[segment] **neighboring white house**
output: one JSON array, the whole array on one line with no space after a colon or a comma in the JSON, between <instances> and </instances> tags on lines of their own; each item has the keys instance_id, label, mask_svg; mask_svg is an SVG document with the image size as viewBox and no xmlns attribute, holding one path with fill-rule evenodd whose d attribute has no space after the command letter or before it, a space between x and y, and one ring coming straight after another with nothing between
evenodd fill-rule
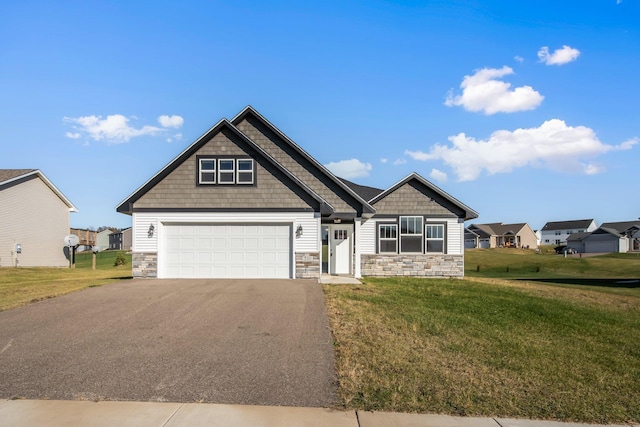
<instances>
[{"instance_id":1,"label":"neighboring white house","mask_svg":"<svg viewBox=\"0 0 640 427\"><path fill-rule=\"evenodd\" d=\"M337 177L249 105L231 120L222 119L122 202L116 211L133 216L133 276L138 277L183 278L320 278L322 273L356 276L428 276L447 277L464 275L463 229L465 220L478 217L477 213L416 173L411 174L385 190L358 185Z\"/></svg>"},{"instance_id":2,"label":"neighboring white house","mask_svg":"<svg viewBox=\"0 0 640 427\"><path fill-rule=\"evenodd\" d=\"M638 239L640 230L640 220L635 221L613 222L604 223L597 229L592 232L582 232L572 234L568 239L567 245L579 252L590 253L608 253L615 252L622 253L636 250L640 250L640 239Z\"/></svg>"},{"instance_id":3,"label":"neighboring white house","mask_svg":"<svg viewBox=\"0 0 640 427\"><path fill-rule=\"evenodd\" d=\"M69 265L64 250L64 238L70 233L70 212L77 212L76 208L45 176L39 169L0 169L0 267L34 266L61 267Z\"/></svg>"},{"instance_id":4,"label":"neighboring white house","mask_svg":"<svg viewBox=\"0 0 640 427\"><path fill-rule=\"evenodd\" d=\"M559 221L551 222L547 222L540 231L540 245L562 245L567 244L567 238L572 234L577 233L592 232L598 228L594 219L585 219L581 220Z\"/></svg>"},{"instance_id":5,"label":"neighboring white house","mask_svg":"<svg viewBox=\"0 0 640 427\"><path fill-rule=\"evenodd\" d=\"M114 231L115 230L109 228L105 228L105 229L99 232L97 232L96 239L96 243L95 245L101 250L105 250L109 248L109 237Z\"/></svg>"}]
</instances>

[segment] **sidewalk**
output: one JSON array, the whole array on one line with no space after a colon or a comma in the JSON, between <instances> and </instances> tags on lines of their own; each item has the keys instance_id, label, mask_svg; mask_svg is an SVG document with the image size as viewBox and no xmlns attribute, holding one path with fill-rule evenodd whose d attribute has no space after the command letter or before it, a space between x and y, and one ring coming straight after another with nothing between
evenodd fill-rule
<instances>
[{"instance_id":1,"label":"sidewalk","mask_svg":"<svg viewBox=\"0 0 640 427\"><path fill-rule=\"evenodd\" d=\"M342 427L596 427L595 425L495 418L467 417L356 411L342 411L320 408L250 406L214 404L98 401L0 400L0 427L77 427L81 426L104 427L182 427L227 426L246 427L250 426L271 427L305 426L310 427L323 426Z\"/></svg>"}]
</instances>

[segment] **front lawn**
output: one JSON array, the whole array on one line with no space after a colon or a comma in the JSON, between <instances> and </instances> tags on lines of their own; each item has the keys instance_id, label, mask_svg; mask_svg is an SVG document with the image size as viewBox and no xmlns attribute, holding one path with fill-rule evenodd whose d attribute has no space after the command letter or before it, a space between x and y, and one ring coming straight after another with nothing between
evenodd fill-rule
<instances>
[{"instance_id":1,"label":"front lawn","mask_svg":"<svg viewBox=\"0 0 640 427\"><path fill-rule=\"evenodd\" d=\"M24 305L36 301L61 295L86 288L105 284L131 277L131 255L127 255L122 251L108 251L97 254L96 270L92 270L92 253L82 253L77 255L75 269L63 268L30 268L26 267L12 268L0 268L0 311ZM115 267L114 261L119 252L128 260L126 265Z\"/></svg>"},{"instance_id":2,"label":"front lawn","mask_svg":"<svg viewBox=\"0 0 640 427\"><path fill-rule=\"evenodd\" d=\"M382 279L367 278L362 285L328 285L324 287L335 344L340 395L345 407L355 409L482 416L492 416L604 423L640 422L640 289L626 289L619 293L609 288L605 294L597 288L574 285L568 288L530 282L476 280L394 278Z\"/></svg>"}]
</instances>

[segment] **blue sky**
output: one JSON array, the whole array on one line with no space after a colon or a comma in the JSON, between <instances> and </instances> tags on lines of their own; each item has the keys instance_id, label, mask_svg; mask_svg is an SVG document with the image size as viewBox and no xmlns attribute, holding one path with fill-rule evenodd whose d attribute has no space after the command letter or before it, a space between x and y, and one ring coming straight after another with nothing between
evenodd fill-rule
<instances>
[{"instance_id":1,"label":"blue sky","mask_svg":"<svg viewBox=\"0 0 640 427\"><path fill-rule=\"evenodd\" d=\"M0 3L0 168L39 168L81 211L71 215L72 227L130 226L130 217L116 213L114 207L223 117L231 118L249 103L318 160L343 177L364 185L386 188L414 170L480 213L476 222L528 222L535 230L548 221L593 218L600 222L630 220L640 217L638 190L640 142L640 3L636 0L556 1L344 1L274 2L60 1L6 1Z\"/></svg>"}]
</instances>

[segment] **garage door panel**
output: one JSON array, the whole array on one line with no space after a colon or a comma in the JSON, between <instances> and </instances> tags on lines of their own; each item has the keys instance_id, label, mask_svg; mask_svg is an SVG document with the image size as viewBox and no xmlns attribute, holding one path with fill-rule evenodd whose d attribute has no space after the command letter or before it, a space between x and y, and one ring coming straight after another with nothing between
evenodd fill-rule
<instances>
[{"instance_id":1,"label":"garage door panel","mask_svg":"<svg viewBox=\"0 0 640 427\"><path fill-rule=\"evenodd\" d=\"M291 225L282 224L216 225L212 224L184 225L167 224L164 228L165 242L163 252L159 258L160 267L164 277L205 278L290 278L292 273Z\"/></svg>"}]
</instances>

